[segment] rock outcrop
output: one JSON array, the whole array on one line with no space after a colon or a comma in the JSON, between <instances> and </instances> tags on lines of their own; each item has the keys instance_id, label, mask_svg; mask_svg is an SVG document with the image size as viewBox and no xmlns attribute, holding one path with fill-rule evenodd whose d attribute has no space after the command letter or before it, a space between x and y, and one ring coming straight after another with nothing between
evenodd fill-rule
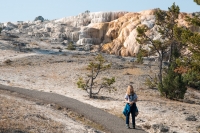
<instances>
[{"instance_id":1,"label":"rock outcrop","mask_svg":"<svg viewBox=\"0 0 200 133\"><path fill-rule=\"evenodd\" d=\"M74 42L78 46L88 46L99 45L102 51L110 54L114 54L124 56L134 56L137 54L140 47L136 40L137 33L136 28L141 25L147 25L151 29L148 35L151 35L152 39L156 39L160 37L156 31L157 27L155 24L155 16L154 14L155 10L148 10L144 11L135 13L131 12L97 12L93 13L89 12L82 13L76 16L68 17L50 21L44 21L44 18L38 17L37 21L22 22L15 24L9 22L3 24L5 32L22 33L30 36L49 40L49 42L55 43ZM179 25L188 26L184 19L187 14L185 13L181 13L178 20ZM200 31L195 27L189 27L195 31Z\"/></svg>"}]
</instances>

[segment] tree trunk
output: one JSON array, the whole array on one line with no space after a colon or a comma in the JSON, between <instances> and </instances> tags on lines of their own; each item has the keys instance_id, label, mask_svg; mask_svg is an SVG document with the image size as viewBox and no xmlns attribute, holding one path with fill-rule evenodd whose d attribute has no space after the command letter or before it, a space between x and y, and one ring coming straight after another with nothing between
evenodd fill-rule
<instances>
[{"instance_id":1,"label":"tree trunk","mask_svg":"<svg viewBox=\"0 0 200 133\"><path fill-rule=\"evenodd\" d=\"M92 68L91 83L90 86L90 90L89 97L92 98L92 89L93 83L94 77L93 79L94 73L94 68Z\"/></svg>"},{"instance_id":2,"label":"tree trunk","mask_svg":"<svg viewBox=\"0 0 200 133\"><path fill-rule=\"evenodd\" d=\"M162 69L163 56L163 52L161 52L159 56L159 72L158 76L159 80L159 85L160 83L161 87L163 87L162 80L162 71L163 67Z\"/></svg>"},{"instance_id":3,"label":"tree trunk","mask_svg":"<svg viewBox=\"0 0 200 133\"><path fill-rule=\"evenodd\" d=\"M171 63L172 57L172 44L170 44L170 48L169 59L169 65Z\"/></svg>"},{"instance_id":4,"label":"tree trunk","mask_svg":"<svg viewBox=\"0 0 200 133\"><path fill-rule=\"evenodd\" d=\"M170 66L173 59L172 60L173 56L172 58L175 47L175 41L172 41L171 45L170 43L170 50L169 59L168 63L169 61L169 66Z\"/></svg>"}]
</instances>

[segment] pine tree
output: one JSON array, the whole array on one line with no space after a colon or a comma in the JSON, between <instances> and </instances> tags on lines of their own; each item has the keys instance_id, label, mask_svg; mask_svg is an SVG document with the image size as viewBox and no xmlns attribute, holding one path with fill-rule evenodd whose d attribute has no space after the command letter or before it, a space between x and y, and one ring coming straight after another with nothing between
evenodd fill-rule
<instances>
[{"instance_id":1,"label":"pine tree","mask_svg":"<svg viewBox=\"0 0 200 133\"><path fill-rule=\"evenodd\" d=\"M186 28L182 27L176 27L174 31L174 33L177 39L182 43L187 44L187 48L189 49L190 53L187 55L183 57L178 60L179 68L183 68L188 71L183 73L184 77L184 81L186 82L188 86L198 89L200 89L200 35L198 32L196 33L190 30L190 27ZM191 17L188 16L186 20L187 21L189 22L190 26L200 26L200 18L199 16L195 16Z\"/></svg>"},{"instance_id":2,"label":"pine tree","mask_svg":"<svg viewBox=\"0 0 200 133\"><path fill-rule=\"evenodd\" d=\"M171 65L170 70L169 68L167 74L163 79L163 87L159 87L159 91L160 91L162 95L166 96L166 98L173 99L183 99L184 97L184 95L187 89L185 83L183 82L183 78L181 74L174 72L174 69Z\"/></svg>"},{"instance_id":3,"label":"pine tree","mask_svg":"<svg viewBox=\"0 0 200 133\"><path fill-rule=\"evenodd\" d=\"M138 36L137 41L141 44L151 44L151 50L156 52L158 54L159 60L159 68L158 81L159 79L158 88L159 90L162 95L168 97L166 98L175 99L184 98L184 95L187 89L185 84L183 81L182 71L178 71L177 66L178 68L177 61L181 55L181 51L185 45L184 41L180 41L180 38L185 35L182 35L182 29L179 28L176 19L177 21L180 11L179 7L173 3L173 4L169 9L168 7L168 11L163 11L159 9L157 9L155 13L156 19L156 25L158 30L156 31L160 34L160 38L156 40L154 40L149 36L146 34L149 30L149 28L148 27L144 25L137 28L138 34ZM168 54L168 60L169 64L167 69L163 69L162 63L167 52ZM180 36L177 35L179 34Z\"/></svg>"},{"instance_id":4,"label":"pine tree","mask_svg":"<svg viewBox=\"0 0 200 133\"><path fill-rule=\"evenodd\" d=\"M183 79L182 72L183 71L177 71L180 69L177 69L178 66L176 62L172 62L170 65L169 69L167 70L165 75L163 79L163 85L161 88L159 85L159 90L161 94L167 98L172 99L183 99L187 89L186 86L186 85ZM176 59L178 58L180 54L178 50L179 49L175 49L172 55L174 56L172 57Z\"/></svg>"},{"instance_id":5,"label":"pine tree","mask_svg":"<svg viewBox=\"0 0 200 133\"><path fill-rule=\"evenodd\" d=\"M169 64L174 61L176 60L172 58L174 56L172 56L174 49L178 49L180 50L182 48L179 42L178 43L174 35L174 27L178 26L177 25L176 18L177 20L180 12L180 11L179 7L175 5L175 3L173 3L173 4L169 9L168 7L168 11L163 11L159 9L157 9L155 13L156 19L156 26L158 26L158 33L159 33L161 37L159 39L155 40L151 38L151 37L147 35L147 32L150 30L146 25L140 26L137 28L138 35L136 40L141 44L143 45L147 44L151 44L151 51L155 51L158 55L159 63L159 72L158 76L160 87L162 87L163 69L162 63L164 59L164 55L167 53L169 53Z\"/></svg>"},{"instance_id":6,"label":"pine tree","mask_svg":"<svg viewBox=\"0 0 200 133\"><path fill-rule=\"evenodd\" d=\"M104 77L100 82L96 82L97 78L101 72L108 70L111 66L111 64L106 64L106 59L105 61L104 57L100 54L96 56L94 61L93 61L88 64L87 70L89 70L89 73L86 78L79 78L78 83L77 81L78 88L80 88L84 90L88 93L90 98L94 97L92 96L98 94L102 88L106 88L110 91L114 88L110 86L115 82L115 77L109 78ZM94 88L98 89L96 90L98 91L94 92Z\"/></svg>"},{"instance_id":7,"label":"pine tree","mask_svg":"<svg viewBox=\"0 0 200 133\"><path fill-rule=\"evenodd\" d=\"M200 4L200 0L194 0L194 2L196 2L199 6Z\"/></svg>"}]
</instances>

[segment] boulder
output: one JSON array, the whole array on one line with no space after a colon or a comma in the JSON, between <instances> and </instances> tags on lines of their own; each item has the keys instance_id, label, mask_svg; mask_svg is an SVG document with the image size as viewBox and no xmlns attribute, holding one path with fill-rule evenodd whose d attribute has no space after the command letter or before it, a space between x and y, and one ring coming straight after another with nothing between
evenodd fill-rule
<instances>
[{"instance_id":1,"label":"boulder","mask_svg":"<svg viewBox=\"0 0 200 133\"><path fill-rule=\"evenodd\" d=\"M23 24L19 24L18 27L20 29L24 29L28 27L29 27L28 23L21 23Z\"/></svg>"},{"instance_id":2,"label":"boulder","mask_svg":"<svg viewBox=\"0 0 200 133\"><path fill-rule=\"evenodd\" d=\"M91 49L91 44L86 44L84 48L85 51L90 51Z\"/></svg>"},{"instance_id":3,"label":"boulder","mask_svg":"<svg viewBox=\"0 0 200 133\"><path fill-rule=\"evenodd\" d=\"M18 26L10 22L7 22L2 25L6 28L3 29L7 30L11 30L17 28L18 28Z\"/></svg>"},{"instance_id":4,"label":"boulder","mask_svg":"<svg viewBox=\"0 0 200 133\"><path fill-rule=\"evenodd\" d=\"M186 120L189 121L197 121L197 118L193 115L191 115L187 117Z\"/></svg>"},{"instance_id":5,"label":"boulder","mask_svg":"<svg viewBox=\"0 0 200 133\"><path fill-rule=\"evenodd\" d=\"M162 124L153 124L152 127L154 130L154 132L160 132L164 133L165 132L169 132L169 127L166 126Z\"/></svg>"}]
</instances>

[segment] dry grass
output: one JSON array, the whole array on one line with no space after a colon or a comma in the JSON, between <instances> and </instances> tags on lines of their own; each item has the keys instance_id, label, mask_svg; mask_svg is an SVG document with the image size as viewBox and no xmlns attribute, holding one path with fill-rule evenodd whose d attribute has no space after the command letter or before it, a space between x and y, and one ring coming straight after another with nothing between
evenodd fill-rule
<instances>
[{"instance_id":1,"label":"dry grass","mask_svg":"<svg viewBox=\"0 0 200 133\"><path fill-rule=\"evenodd\" d=\"M12 98L1 95L0 96L0 102L1 100L0 107L0 132L9 132L20 131L23 133L29 132L30 133L38 133L42 132L46 133L53 132L61 133L64 129L64 127L61 123L54 121L51 119L45 116L45 114L39 114L42 112L40 112L33 106L26 103L23 103L23 101L17 99L17 100Z\"/></svg>"},{"instance_id":2,"label":"dry grass","mask_svg":"<svg viewBox=\"0 0 200 133\"><path fill-rule=\"evenodd\" d=\"M54 80L57 84L60 83L67 86L67 85L71 85L73 82L72 78L73 74L72 72L76 73L76 74L81 76L85 73L87 73L86 67L88 61L86 57L82 58L79 58L79 61L69 62L61 64L62 63L56 63L58 59L54 57L49 58L51 59L47 58L47 59L55 63L49 64L45 64L46 62L45 60L41 60L39 57L37 62L38 62L43 65L35 65L33 69L33 67L24 67L24 75L30 78L30 81L35 80L35 82L38 81L42 81L37 78L36 80L37 74L35 73L39 73L39 76L43 74L43 70L45 70L45 77L42 76L43 83L46 83L46 80L50 81ZM116 79L119 79L120 83L121 84L116 84L118 88L117 94L113 96L116 97L122 96L120 98L120 100L125 91L123 88L125 88L128 83L135 84L135 86L140 86L136 88L136 92L138 96L140 101L137 103L143 103L139 106L153 106L150 108L157 107L158 107L157 103L164 102L162 101L168 102L165 98L161 98L158 91L157 90L149 89L145 88L147 87L142 86L142 82L139 82L137 76L148 74L154 72L148 70L143 67L139 67L135 66L137 67L131 68L124 67L120 70L116 69L112 69L108 71L110 72L105 74L112 75L116 75ZM91 125L89 126L94 127L97 129L103 130L104 129L97 124L96 125L92 122L90 121L86 122L86 120L83 116L74 114L68 110L69 112L66 113L69 117L75 120L83 123L86 125ZM140 124L143 128L147 130L152 127L151 126L154 120L147 112L139 114L139 119L147 121L144 123ZM119 113L113 111L107 110L109 113L114 114L123 119L125 118L121 112L121 108ZM195 98L195 100L198 100L196 93L190 93L189 98ZM69 54L69 60L77 60L78 56L73 57ZM102 91L101 95L110 96L112 97L112 94L107 95L107 91ZM14 68L19 71L19 74L23 72L21 68L21 66L20 69L17 67ZM162 108L166 107L165 106L170 107L172 106L170 101L170 103L168 104L164 104L166 105L161 107ZM55 110L63 111L64 109L61 107L57 107ZM43 119L46 117L42 115L34 117ZM190 105L187 106L189 107L178 107L180 108L184 108L186 109L190 107ZM124 64L119 64L125 66L126 66L125 62ZM27 72L32 72L34 69L34 73L29 73ZM175 110L177 106L175 106L173 110ZM66 85L64 81L68 82ZM48 82L53 84L55 82ZM74 76L74 79L76 79L76 76ZM155 121L159 123L159 120ZM149 104L150 103L156 103L154 104ZM64 77L64 74L66 78L62 78ZM59 57L59 61L61 57ZM198 130L200 129L196 129L194 130ZM67 71L64 73L62 72ZM148 104L146 104L147 101ZM6 119L8 119L7 116ZM45 122L45 120L42 121ZM67 59L62 59L65 60ZM78 62L79 64L76 63ZM27 86L29 85L28 83ZM1 108L0 111L1 113ZM178 128L177 124L176 125Z\"/></svg>"},{"instance_id":3,"label":"dry grass","mask_svg":"<svg viewBox=\"0 0 200 133\"><path fill-rule=\"evenodd\" d=\"M123 69L123 74L124 74L128 75L126 74L131 75L138 75L136 76L141 75L143 74L143 72L140 68L136 68L130 69L132 68L125 68L127 69Z\"/></svg>"},{"instance_id":4,"label":"dry grass","mask_svg":"<svg viewBox=\"0 0 200 133\"><path fill-rule=\"evenodd\" d=\"M31 42L30 45L37 46L38 46L38 43L34 42Z\"/></svg>"},{"instance_id":5,"label":"dry grass","mask_svg":"<svg viewBox=\"0 0 200 133\"><path fill-rule=\"evenodd\" d=\"M143 127L145 129L150 129L151 127L152 126L148 124L144 124Z\"/></svg>"},{"instance_id":6,"label":"dry grass","mask_svg":"<svg viewBox=\"0 0 200 133\"><path fill-rule=\"evenodd\" d=\"M99 130L104 131L108 133L108 131L102 126L101 125L90 120L85 118L83 115L78 114L74 112L69 112L69 116L72 118L76 121L80 122L85 125L87 125Z\"/></svg>"},{"instance_id":7,"label":"dry grass","mask_svg":"<svg viewBox=\"0 0 200 133\"><path fill-rule=\"evenodd\" d=\"M35 102L31 101L27 101L28 99L25 100L23 96L21 100L21 98L17 98L8 92L2 91L0 89L0 133L9 133L13 132L28 133L64 133L66 132L65 128L67 127L63 123L53 120L46 111L42 111L34 106L37 106ZM77 113L66 108L62 107L58 105L50 105L51 109L61 114L63 114L63 118L67 116L67 117L72 119L77 122L87 126L92 127L101 131L103 131L107 132L104 128L104 127L90 120L85 118L84 116ZM46 104L42 104L43 106L47 106ZM20 94L19 97L21 97Z\"/></svg>"},{"instance_id":8,"label":"dry grass","mask_svg":"<svg viewBox=\"0 0 200 133\"><path fill-rule=\"evenodd\" d=\"M54 105L56 106L53 106L53 108L64 112L64 114L68 116L70 118L78 122L88 126L92 127L101 131L103 131L107 133L109 133L104 127L97 123L90 120L86 118L82 115L75 112L67 108L62 107L58 105Z\"/></svg>"}]
</instances>

